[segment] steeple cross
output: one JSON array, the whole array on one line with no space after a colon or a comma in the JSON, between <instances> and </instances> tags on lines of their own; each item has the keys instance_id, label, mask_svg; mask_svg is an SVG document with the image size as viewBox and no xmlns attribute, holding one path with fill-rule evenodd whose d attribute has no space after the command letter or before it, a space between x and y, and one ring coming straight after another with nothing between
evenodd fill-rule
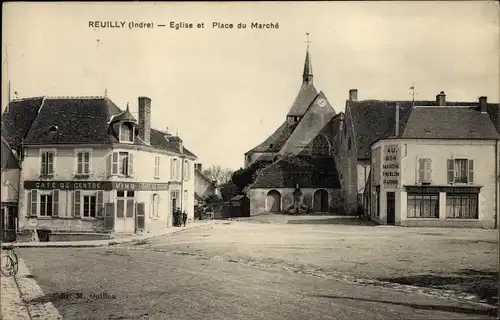
<instances>
[{"instance_id":1,"label":"steeple cross","mask_svg":"<svg viewBox=\"0 0 500 320\"><path fill-rule=\"evenodd\" d=\"M307 43L307 48L308 50L311 42L313 42L309 40L309 33L306 33L307 40L304 42Z\"/></svg>"}]
</instances>

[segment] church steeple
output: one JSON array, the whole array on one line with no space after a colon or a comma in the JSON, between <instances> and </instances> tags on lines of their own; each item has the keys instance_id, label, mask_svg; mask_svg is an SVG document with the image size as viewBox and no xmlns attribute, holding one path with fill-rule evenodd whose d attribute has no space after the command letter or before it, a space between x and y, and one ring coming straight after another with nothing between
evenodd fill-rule
<instances>
[{"instance_id":1,"label":"church steeple","mask_svg":"<svg viewBox=\"0 0 500 320\"><path fill-rule=\"evenodd\" d=\"M309 47L311 41L309 39L309 33L306 33L307 37L306 44L307 42L306 56L304 65L303 76L303 84L312 84L313 80L312 65L310 60Z\"/></svg>"}]
</instances>

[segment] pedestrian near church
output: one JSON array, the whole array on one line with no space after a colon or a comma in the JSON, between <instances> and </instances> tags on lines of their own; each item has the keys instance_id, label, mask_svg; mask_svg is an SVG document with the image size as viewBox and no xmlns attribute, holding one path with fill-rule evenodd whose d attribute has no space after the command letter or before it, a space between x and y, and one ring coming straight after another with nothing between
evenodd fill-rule
<instances>
[{"instance_id":1,"label":"pedestrian near church","mask_svg":"<svg viewBox=\"0 0 500 320\"><path fill-rule=\"evenodd\" d=\"M183 211L182 213L182 217L183 225L185 228L187 219L187 215L186 211Z\"/></svg>"}]
</instances>

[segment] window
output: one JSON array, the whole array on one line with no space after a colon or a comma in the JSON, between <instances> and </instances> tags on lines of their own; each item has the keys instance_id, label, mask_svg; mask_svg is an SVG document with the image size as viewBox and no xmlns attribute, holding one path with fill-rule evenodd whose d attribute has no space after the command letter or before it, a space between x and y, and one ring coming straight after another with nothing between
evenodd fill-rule
<instances>
[{"instance_id":1,"label":"window","mask_svg":"<svg viewBox=\"0 0 500 320\"><path fill-rule=\"evenodd\" d=\"M427 184L431 183L432 162L432 160L427 158L420 158L422 159L418 159L418 182L423 184Z\"/></svg>"},{"instance_id":2,"label":"window","mask_svg":"<svg viewBox=\"0 0 500 320\"><path fill-rule=\"evenodd\" d=\"M96 196L94 195L84 195L83 198L83 217L87 218L91 217L94 218L96 217L97 205Z\"/></svg>"},{"instance_id":3,"label":"window","mask_svg":"<svg viewBox=\"0 0 500 320\"><path fill-rule=\"evenodd\" d=\"M43 151L45 152L41 152L41 165L40 174L45 176L54 174L54 164L55 152L53 151Z\"/></svg>"},{"instance_id":4,"label":"window","mask_svg":"<svg viewBox=\"0 0 500 320\"><path fill-rule=\"evenodd\" d=\"M160 174L160 158L161 157L157 156L155 158L154 176L155 178L159 178Z\"/></svg>"},{"instance_id":5,"label":"window","mask_svg":"<svg viewBox=\"0 0 500 320\"><path fill-rule=\"evenodd\" d=\"M39 215L42 216L52 216L52 211L54 203L53 202L53 196L48 194L42 194L44 195L40 195L40 208Z\"/></svg>"},{"instance_id":6,"label":"window","mask_svg":"<svg viewBox=\"0 0 500 320\"><path fill-rule=\"evenodd\" d=\"M454 219L478 219L478 194L447 194L446 199L446 217Z\"/></svg>"},{"instance_id":7,"label":"window","mask_svg":"<svg viewBox=\"0 0 500 320\"><path fill-rule=\"evenodd\" d=\"M134 141L133 126L127 123L123 123L120 127L120 142L132 142Z\"/></svg>"},{"instance_id":8,"label":"window","mask_svg":"<svg viewBox=\"0 0 500 320\"><path fill-rule=\"evenodd\" d=\"M474 160L468 159L448 159L447 165L448 173L448 183L452 184L455 183L473 183L474 179Z\"/></svg>"},{"instance_id":9,"label":"window","mask_svg":"<svg viewBox=\"0 0 500 320\"><path fill-rule=\"evenodd\" d=\"M77 174L89 174L90 172L90 166L91 152L89 151L77 151Z\"/></svg>"},{"instance_id":10,"label":"window","mask_svg":"<svg viewBox=\"0 0 500 320\"><path fill-rule=\"evenodd\" d=\"M189 161L185 160L184 163L184 178L185 180L189 180L190 178L190 170Z\"/></svg>"},{"instance_id":11,"label":"window","mask_svg":"<svg viewBox=\"0 0 500 320\"><path fill-rule=\"evenodd\" d=\"M131 190L129 191L118 190L117 193L117 210L116 217L119 218L133 218L134 216L135 193L135 192Z\"/></svg>"},{"instance_id":12,"label":"window","mask_svg":"<svg viewBox=\"0 0 500 320\"><path fill-rule=\"evenodd\" d=\"M111 174L115 174L128 176L132 176L134 173L134 169L133 165L134 159L134 154L129 152L113 152L108 163L108 167L111 167Z\"/></svg>"},{"instance_id":13,"label":"window","mask_svg":"<svg viewBox=\"0 0 500 320\"><path fill-rule=\"evenodd\" d=\"M407 218L439 218L439 194L414 194L408 193L407 200Z\"/></svg>"},{"instance_id":14,"label":"window","mask_svg":"<svg viewBox=\"0 0 500 320\"><path fill-rule=\"evenodd\" d=\"M177 160L179 159L172 159L171 162L171 179L179 180L180 178L180 161Z\"/></svg>"},{"instance_id":15,"label":"window","mask_svg":"<svg viewBox=\"0 0 500 320\"><path fill-rule=\"evenodd\" d=\"M157 194L153 194L152 209L152 216L155 217L159 217L159 195Z\"/></svg>"}]
</instances>

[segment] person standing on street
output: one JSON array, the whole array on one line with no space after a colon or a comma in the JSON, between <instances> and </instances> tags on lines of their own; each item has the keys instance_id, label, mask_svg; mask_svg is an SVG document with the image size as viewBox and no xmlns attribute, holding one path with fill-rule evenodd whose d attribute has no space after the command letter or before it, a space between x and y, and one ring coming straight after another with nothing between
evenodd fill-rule
<instances>
[{"instance_id":1,"label":"person standing on street","mask_svg":"<svg viewBox=\"0 0 500 320\"><path fill-rule=\"evenodd\" d=\"M182 219L184 228L186 225L187 218L187 214L184 210L182 213Z\"/></svg>"}]
</instances>

